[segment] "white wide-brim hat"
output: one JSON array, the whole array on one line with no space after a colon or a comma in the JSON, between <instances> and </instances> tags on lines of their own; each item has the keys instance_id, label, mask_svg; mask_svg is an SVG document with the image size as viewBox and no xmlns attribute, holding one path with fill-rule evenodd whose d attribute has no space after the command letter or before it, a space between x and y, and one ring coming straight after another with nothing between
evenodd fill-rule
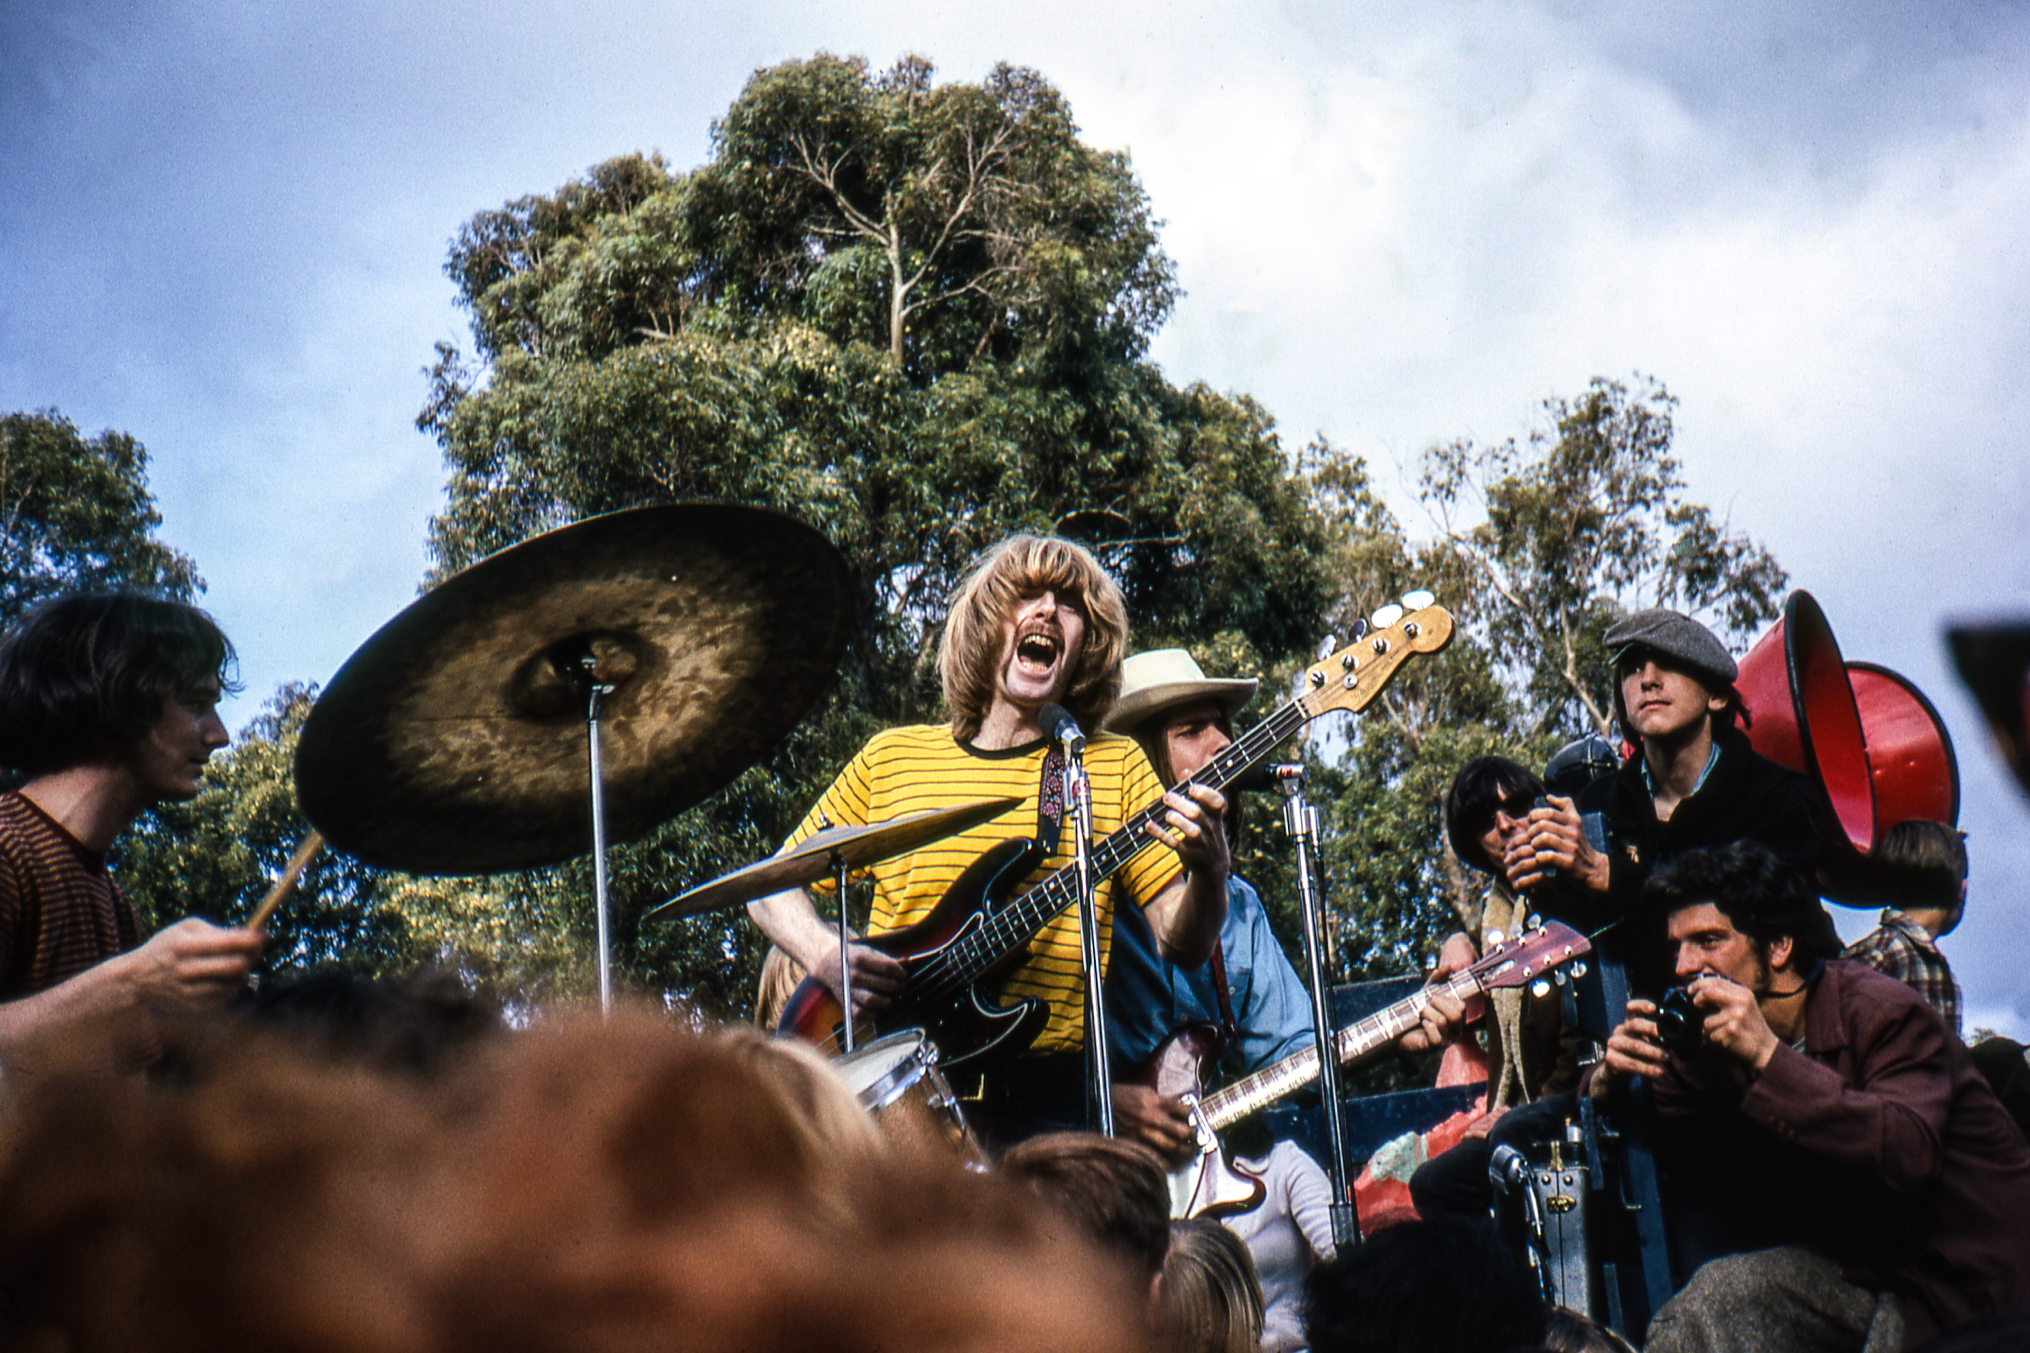
<instances>
[{"instance_id":1,"label":"white wide-brim hat","mask_svg":"<svg viewBox=\"0 0 2030 1353\"><path fill-rule=\"evenodd\" d=\"M1122 667L1122 692L1101 725L1103 732L1129 733L1151 717L1170 708L1209 699L1219 703L1229 720L1252 699L1259 686L1255 679L1209 679L1186 650L1173 648L1146 651L1127 658Z\"/></svg>"}]
</instances>

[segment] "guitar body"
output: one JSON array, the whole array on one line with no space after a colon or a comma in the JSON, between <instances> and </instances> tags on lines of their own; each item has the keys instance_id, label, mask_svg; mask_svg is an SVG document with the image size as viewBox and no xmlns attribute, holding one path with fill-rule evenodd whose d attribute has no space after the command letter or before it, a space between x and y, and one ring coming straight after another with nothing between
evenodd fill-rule
<instances>
[{"instance_id":1,"label":"guitar body","mask_svg":"<svg viewBox=\"0 0 2030 1353\"><path fill-rule=\"evenodd\" d=\"M1022 950L1014 949L972 981L952 986L946 972L954 946L966 946L1034 867L1037 853L1029 838L1014 838L993 848L970 865L926 918L909 926L859 941L902 962L906 970L903 989L888 1007L862 1015L855 1025L856 1045L904 1029L923 1029L938 1049L942 1066L960 1065L986 1055L1012 1056L1030 1044L1048 1019L1045 1002L1029 997L1002 1004L986 993L987 980L1012 966ZM843 1051L842 1009L827 987L808 975L787 1001L778 1028L833 1055Z\"/></svg>"},{"instance_id":2,"label":"guitar body","mask_svg":"<svg viewBox=\"0 0 2030 1353\"><path fill-rule=\"evenodd\" d=\"M1218 1028L1208 1023L1196 1022L1178 1027L1160 1046L1137 1078L1167 1098L1182 1099L1191 1109L1197 1141L1191 1159L1169 1173L1172 1218L1222 1217L1252 1210L1263 1202L1266 1188L1260 1179L1227 1162L1214 1129L1197 1107L1206 1079L1223 1052L1226 1040Z\"/></svg>"}]
</instances>

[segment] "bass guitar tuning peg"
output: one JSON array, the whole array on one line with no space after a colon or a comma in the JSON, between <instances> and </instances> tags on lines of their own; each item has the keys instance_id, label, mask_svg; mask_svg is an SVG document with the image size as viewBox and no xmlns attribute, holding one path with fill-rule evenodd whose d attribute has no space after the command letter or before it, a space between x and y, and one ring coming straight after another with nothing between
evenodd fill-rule
<instances>
[{"instance_id":1,"label":"bass guitar tuning peg","mask_svg":"<svg viewBox=\"0 0 2030 1353\"><path fill-rule=\"evenodd\" d=\"M1317 660L1322 661L1330 657L1338 647L1336 637L1329 632L1323 636L1316 653Z\"/></svg>"},{"instance_id":2,"label":"bass guitar tuning peg","mask_svg":"<svg viewBox=\"0 0 2030 1353\"><path fill-rule=\"evenodd\" d=\"M1412 611L1425 609L1435 603L1434 594L1427 590L1418 589L1405 593L1402 598L1402 603L1405 608Z\"/></svg>"},{"instance_id":3,"label":"bass guitar tuning peg","mask_svg":"<svg viewBox=\"0 0 2030 1353\"><path fill-rule=\"evenodd\" d=\"M1373 613L1371 619L1375 628L1384 629L1396 624L1405 613L1400 605L1390 604L1382 607Z\"/></svg>"}]
</instances>

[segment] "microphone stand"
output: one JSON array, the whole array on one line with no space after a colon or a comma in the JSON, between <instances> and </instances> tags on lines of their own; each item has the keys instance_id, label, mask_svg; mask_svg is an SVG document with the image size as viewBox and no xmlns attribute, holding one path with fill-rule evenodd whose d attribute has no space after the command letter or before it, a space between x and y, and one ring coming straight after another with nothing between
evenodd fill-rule
<instances>
[{"instance_id":1,"label":"microphone stand","mask_svg":"<svg viewBox=\"0 0 2030 1353\"><path fill-rule=\"evenodd\" d=\"M1089 779L1083 764L1083 737L1060 739L1065 750L1064 790L1074 833L1074 867L1079 906L1082 955L1085 979L1085 1011L1088 1081L1088 1118L1102 1135L1113 1136L1115 1130L1111 1099L1111 1074L1103 996L1103 968L1091 853L1093 829Z\"/></svg>"},{"instance_id":2,"label":"microphone stand","mask_svg":"<svg viewBox=\"0 0 2030 1353\"><path fill-rule=\"evenodd\" d=\"M1286 797L1283 816L1284 827L1296 850L1296 875L1300 892L1316 1047L1319 1061L1319 1085L1328 1136L1334 1201L1329 1210L1335 1246L1342 1251L1362 1240L1348 1172L1340 1070L1336 1034L1328 1003L1318 871L1315 848L1319 832L1319 812L1303 798L1301 776L1290 776L1281 783Z\"/></svg>"}]
</instances>

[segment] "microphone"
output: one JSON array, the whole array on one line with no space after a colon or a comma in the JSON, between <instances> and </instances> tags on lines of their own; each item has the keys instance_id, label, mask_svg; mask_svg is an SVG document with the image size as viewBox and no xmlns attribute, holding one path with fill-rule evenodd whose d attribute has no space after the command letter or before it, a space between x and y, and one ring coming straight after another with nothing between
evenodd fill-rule
<instances>
[{"instance_id":1,"label":"microphone","mask_svg":"<svg viewBox=\"0 0 2030 1353\"><path fill-rule=\"evenodd\" d=\"M1225 788L1231 791L1266 791L1300 779L1303 774L1303 765L1292 763L1263 763L1251 767L1229 782Z\"/></svg>"},{"instance_id":2,"label":"microphone","mask_svg":"<svg viewBox=\"0 0 2030 1353\"><path fill-rule=\"evenodd\" d=\"M1075 719L1061 706L1053 702L1044 705L1038 712L1038 721L1047 736L1061 743L1069 752L1078 753L1083 751L1087 740Z\"/></svg>"}]
</instances>

